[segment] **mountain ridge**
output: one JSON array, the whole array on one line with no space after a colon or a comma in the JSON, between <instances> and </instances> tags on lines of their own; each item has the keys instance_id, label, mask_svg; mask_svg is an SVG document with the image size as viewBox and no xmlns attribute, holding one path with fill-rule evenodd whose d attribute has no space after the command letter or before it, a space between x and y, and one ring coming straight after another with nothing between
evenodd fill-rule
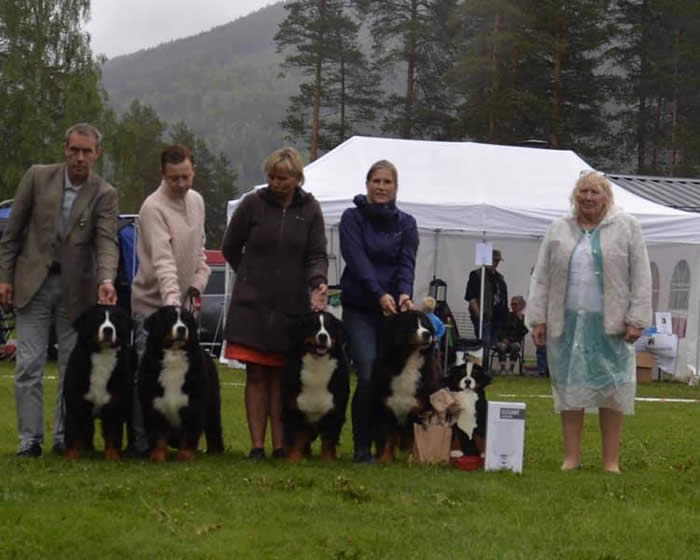
<instances>
[{"instance_id":1,"label":"mountain ridge","mask_svg":"<svg viewBox=\"0 0 700 560\"><path fill-rule=\"evenodd\" d=\"M279 124L284 117L289 97L297 93L301 77L294 73L282 73L280 65L285 55L277 53L273 38L280 23L286 15L283 2L277 2L237 19L192 36L174 40L146 49L107 60L102 66L103 84L111 106L118 114L126 111L134 99L151 106L165 122L171 125L182 120L199 136L205 139L212 152L223 152L228 156L239 175L238 185L241 190L246 190L264 179L261 168L264 157L276 148L287 144L284 131Z\"/></svg>"}]
</instances>

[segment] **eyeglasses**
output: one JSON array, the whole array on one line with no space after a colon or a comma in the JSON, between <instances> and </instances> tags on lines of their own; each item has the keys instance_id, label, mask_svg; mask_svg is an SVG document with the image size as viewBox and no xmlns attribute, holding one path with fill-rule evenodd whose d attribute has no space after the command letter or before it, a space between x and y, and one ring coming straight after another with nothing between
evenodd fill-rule
<instances>
[{"instance_id":1,"label":"eyeglasses","mask_svg":"<svg viewBox=\"0 0 700 560\"><path fill-rule=\"evenodd\" d=\"M188 182L192 177L192 175L188 174L183 174L181 175L168 175L164 176L164 178L168 183L175 184L179 183L180 181L184 182Z\"/></svg>"}]
</instances>

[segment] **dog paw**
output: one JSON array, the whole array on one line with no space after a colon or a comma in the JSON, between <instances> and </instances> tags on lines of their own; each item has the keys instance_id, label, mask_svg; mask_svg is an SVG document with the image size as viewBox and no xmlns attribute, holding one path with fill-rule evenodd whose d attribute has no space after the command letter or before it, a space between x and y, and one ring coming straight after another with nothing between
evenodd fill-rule
<instances>
[{"instance_id":1,"label":"dog paw","mask_svg":"<svg viewBox=\"0 0 700 560\"><path fill-rule=\"evenodd\" d=\"M194 460L195 456L194 450L185 448L178 451L177 456L176 455L177 460L185 462Z\"/></svg>"}]
</instances>

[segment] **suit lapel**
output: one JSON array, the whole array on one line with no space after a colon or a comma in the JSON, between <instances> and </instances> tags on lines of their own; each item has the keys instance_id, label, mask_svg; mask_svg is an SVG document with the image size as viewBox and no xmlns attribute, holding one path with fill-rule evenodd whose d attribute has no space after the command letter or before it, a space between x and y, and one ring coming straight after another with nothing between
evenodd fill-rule
<instances>
[{"instance_id":1,"label":"suit lapel","mask_svg":"<svg viewBox=\"0 0 700 560\"><path fill-rule=\"evenodd\" d=\"M69 219L64 235L64 239L67 239L76 225L84 227L87 222L88 217L85 213L96 191L96 181L94 176L91 172L89 177L81 187L72 207Z\"/></svg>"},{"instance_id":2,"label":"suit lapel","mask_svg":"<svg viewBox=\"0 0 700 560\"><path fill-rule=\"evenodd\" d=\"M52 176L48 185L47 194L47 199L45 202L45 208L50 211L54 220L55 232L59 232L59 224L61 217L63 196L63 192L65 176L65 166L63 165L56 168L56 172Z\"/></svg>"}]
</instances>

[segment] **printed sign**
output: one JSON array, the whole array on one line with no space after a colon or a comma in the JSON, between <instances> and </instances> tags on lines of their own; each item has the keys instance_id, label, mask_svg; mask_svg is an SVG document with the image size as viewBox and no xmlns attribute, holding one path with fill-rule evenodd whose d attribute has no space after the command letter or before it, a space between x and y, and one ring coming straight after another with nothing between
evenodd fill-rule
<instances>
[{"instance_id":1,"label":"printed sign","mask_svg":"<svg viewBox=\"0 0 700 560\"><path fill-rule=\"evenodd\" d=\"M476 243L476 251L475 264L478 266L488 266L492 265L492 256L493 248L492 244L488 243Z\"/></svg>"}]
</instances>

